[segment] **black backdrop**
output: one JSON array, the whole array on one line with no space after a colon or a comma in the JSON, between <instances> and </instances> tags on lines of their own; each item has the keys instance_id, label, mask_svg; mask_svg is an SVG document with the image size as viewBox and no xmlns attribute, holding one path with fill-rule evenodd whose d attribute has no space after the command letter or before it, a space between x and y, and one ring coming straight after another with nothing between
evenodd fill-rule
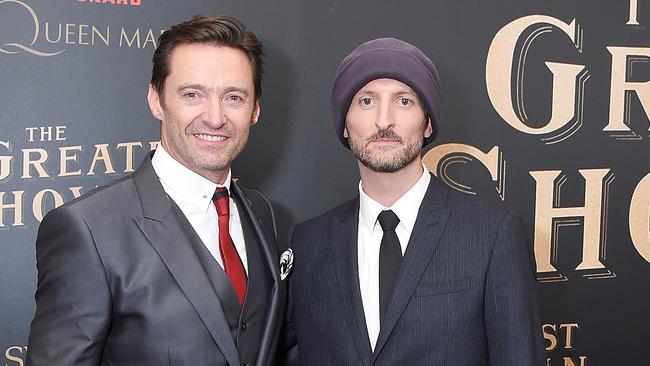
<instances>
[{"instance_id":1,"label":"black backdrop","mask_svg":"<svg viewBox=\"0 0 650 366\"><path fill-rule=\"evenodd\" d=\"M359 43L380 36L395 36L421 47L439 66L443 87L443 111L436 145L424 156L430 170L457 189L502 201L522 214L535 244L544 333L550 366L649 364L650 314L646 280L650 274L650 178L648 166L650 94L649 4L645 0L399 1L287 1L21 0L0 0L0 365L22 365L34 303L35 277L34 240L41 215L56 205L131 171L158 138L158 124L146 107L146 92L155 40L163 29L197 14L229 14L238 17L265 42L267 57L260 122L253 128L248 147L235 163L234 172L246 186L260 189L273 201L282 237L296 222L316 215L356 194L358 179L356 164L350 153L339 144L332 127L328 105L332 79L341 58Z\"/></svg>"}]
</instances>

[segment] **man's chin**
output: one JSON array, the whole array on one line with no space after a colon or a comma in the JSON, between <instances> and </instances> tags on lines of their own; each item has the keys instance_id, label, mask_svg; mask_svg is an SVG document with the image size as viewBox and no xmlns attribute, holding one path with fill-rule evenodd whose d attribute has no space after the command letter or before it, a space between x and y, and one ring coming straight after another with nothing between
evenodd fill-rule
<instances>
[{"instance_id":1,"label":"man's chin","mask_svg":"<svg viewBox=\"0 0 650 366\"><path fill-rule=\"evenodd\" d=\"M215 160L199 159L195 159L193 165L197 168L204 171L221 171L230 167L232 160L226 159Z\"/></svg>"},{"instance_id":2,"label":"man's chin","mask_svg":"<svg viewBox=\"0 0 650 366\"><path fill-rule=\"evenodd\" d=\"M377 159L360 159L359 161L366 167L371 170L378 173L392 173L404 167L403 165L393 159L389 160Z\"/></svg>"}]
</instances>

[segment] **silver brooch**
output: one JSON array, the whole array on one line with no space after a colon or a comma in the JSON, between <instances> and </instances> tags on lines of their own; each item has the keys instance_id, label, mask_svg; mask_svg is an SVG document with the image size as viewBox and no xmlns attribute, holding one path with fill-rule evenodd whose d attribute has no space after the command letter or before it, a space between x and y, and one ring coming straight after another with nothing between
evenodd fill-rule
<instances>
[{"instance_id":1,"label":"silver brooch","mask_svg":"<svg viewBox=\"0 0 650 366\"><path fill-rule=\"evenodd\" d=\"M293 266L294 254L292 250L293 249L286 249L282 254L280 258L280 276L281 280L285 280L291 271L291 270Z\"/></svg>"}]
</instances>

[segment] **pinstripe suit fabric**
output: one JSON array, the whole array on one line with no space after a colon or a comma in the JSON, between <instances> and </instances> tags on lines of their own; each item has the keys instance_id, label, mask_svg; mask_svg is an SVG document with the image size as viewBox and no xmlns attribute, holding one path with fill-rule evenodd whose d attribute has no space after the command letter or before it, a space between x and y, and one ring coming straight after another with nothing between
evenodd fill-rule
<instances>
[{"instance_id":1,"label":"pinstripe suit fabric","mask_svg":"<svg viewBox=\"0 0 650 366\"><path fill-rule=\"evenodd\" d=\"M486 365L501 366L544 365L544 349L537 306L534 257L522 222L509 210L452 190L433 177L421 206L399 273L385 323L380 332L374 353L371 348L365 322L358 280L357 257L358 197L316 218L298 225L293 232L290 244L295 254L294 269L289 281L289 300L286 341L289 346L287 365L440 365L471 366Z\"/></svg>"}]
</instances>

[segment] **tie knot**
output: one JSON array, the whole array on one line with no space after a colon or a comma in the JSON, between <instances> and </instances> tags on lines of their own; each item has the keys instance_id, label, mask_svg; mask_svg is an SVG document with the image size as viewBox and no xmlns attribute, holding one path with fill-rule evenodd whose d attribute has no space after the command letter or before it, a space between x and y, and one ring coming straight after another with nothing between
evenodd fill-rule
<instances>
[{"instance_id":1,"label":"tie knot","mask_svg":"<svg viewBox=\"0 0 650 366\"><path fill-rule=\"evenodd\" d=\"M229 215L229 197L227 188L223 187L217 187L213 195L212 199L215 205L218 215L218 216L222 216Z\"/></svg>"},{"instance_id":2,"label":"tie knot","mask_svg":"<svg viewBox=\"0 0 650 366\"><path fill-rule=\"evenodd\" d=\"M400 221L397 215L391 210L386 210L381 212L378 216L378 220L384 232L394 231Z\"/></svg>"}]
</instances>

